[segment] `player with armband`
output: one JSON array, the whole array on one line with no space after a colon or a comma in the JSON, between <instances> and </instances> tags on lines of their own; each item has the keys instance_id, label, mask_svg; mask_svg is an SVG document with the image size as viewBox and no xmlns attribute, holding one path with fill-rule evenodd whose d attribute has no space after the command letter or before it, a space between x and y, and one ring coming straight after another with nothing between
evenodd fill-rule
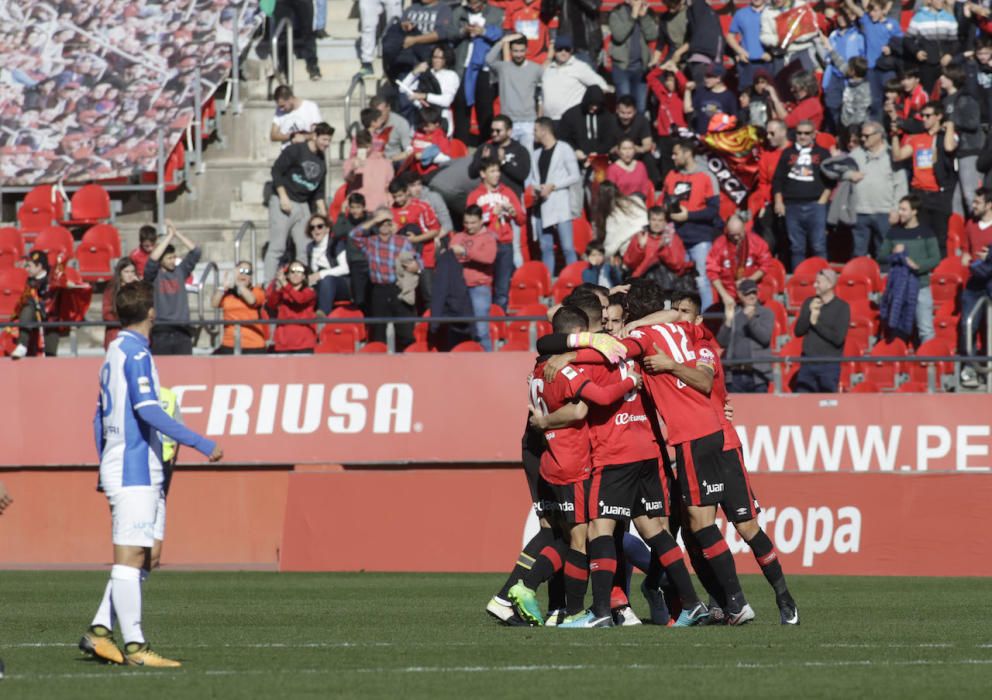
<instances>
[{"instance_id":1,"label":"player with armband","mask_svg":"<svg viewBox=\"0 0 992 700\"><path fill-rule=\"evenodd\" d=\"M100 486L108 498L111 510L114 563L103 599L89 629L80 642L80 650L110 662L153 667L179 667L180 662L165 658L151 649L144 636L141 624L141 589L151 570L157 523L161 524L160 534L164 534L164 498L165 474L161 435L196 449L215 463L224 454L214 442L189 430L162 410L158 375L149 349L149 337L155 317L152 286L144 282L134 282L121 287L114 300L123 330L110 346L100 372L100 392L94 422L94 436L100 460ZM114 617L119 621L124 644L123 653L113 639Z\"/></svg>"}]
</instances>

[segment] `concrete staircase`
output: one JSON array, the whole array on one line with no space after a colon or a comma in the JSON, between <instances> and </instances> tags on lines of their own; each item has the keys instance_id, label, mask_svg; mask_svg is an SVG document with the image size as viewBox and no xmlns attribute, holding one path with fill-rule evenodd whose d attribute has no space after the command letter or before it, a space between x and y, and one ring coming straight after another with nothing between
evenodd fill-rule
<instances>
[{"instance_id":1,"label":"concrete staircase","mask_svg":"<svg viewBox=\"0 0 992 700\"><path fill-rule=\"evenodd\" d=\"M187 189L167 197L166 214L182 232L201 245L204 257L193 276L198 281L207 263L214 262L220 269L222 279L233 266L233 239L244 221L253 221L257 231L257 260L261 268L261 248L267 239L268 211L263 201L263 190L272 164L281 149L268 138L275 107L269 93L278 84L271 79L271 61L259 59L254 47L242 67L241 112L235 115L232 110L220 117L220 139L214 139L204 150L204 166L200 173L191 173ZM329 0L326 30L330 37L318 41L318 58L323 78L319 81L309 81L304 61L295 61L294 94L317 103L324 119L337 130L330 154L327 193L330 198L342 181L342 157L347 126L345 118L346 93L360 66L355 49L359 34L357 4L351 1ZM127 198L116 220L125 252L137 246L139 228L154 219L154 198L146 195ZM77 338L80 354L102 351L102 329L79 331ZM98 321L101 317L101 300L96 293L88 318ZM354 121L364 105L356 88L350 118ZM368 98L375 92L375 78L364 80ZM195 318L198 301L195 295L190 296L190 306ZM200 350L207 350L206 333L201 335ZM242 248L242 256L251 257L246 239ZM213 287L209 282L204 292L208 302ZM381 62L376 60L377 73L381 75ZM64 342L61 346L69 353L69 342Z\"/></svg>"}]
</instances>

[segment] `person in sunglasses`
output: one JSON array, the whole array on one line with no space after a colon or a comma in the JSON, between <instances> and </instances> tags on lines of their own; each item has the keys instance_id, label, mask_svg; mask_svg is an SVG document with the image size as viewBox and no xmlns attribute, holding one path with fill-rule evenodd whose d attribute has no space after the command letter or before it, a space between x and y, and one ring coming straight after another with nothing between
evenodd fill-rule
<instances>
[{"instance_id":1,"label":"person in sunglasses","mask_svg":"<svg viewBox=\"0 0 992 700\"><path fill-rule=\"evenodd\" d=\"M311 240L307 246L306 257L311 271L308 280L317 293L317 310L325 315L330 314L335 301L349 299L349 268L346 256L345 240L334 240L331 236L331 226L328 218L316 213L310 219L308 226L308 234Z\"/></svg>"}]
</instances>

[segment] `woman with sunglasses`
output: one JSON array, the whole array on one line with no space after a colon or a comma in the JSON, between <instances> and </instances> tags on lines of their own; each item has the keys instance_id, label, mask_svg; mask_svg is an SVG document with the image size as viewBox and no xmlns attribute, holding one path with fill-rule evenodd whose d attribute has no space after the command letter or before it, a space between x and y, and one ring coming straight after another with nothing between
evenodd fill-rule
<instances>
[{"instance_id":1,"label":"woman with sunglasses","mask_svg":"<svg viewBox=\"0 0 992 700\"><path fill-rule=\"evenodd\" d=\"M224 321L238 321L257 320L262 318L262 309L265 302L265 294L261 288L252 284L252 266L250 262L240 261L233 272L228 274L224 286L216 289L211 301L213 307L222 309ZM258 354L265 353L268 330L265 325L240 325L240 353L245 354ZM235 354L236 325L225 325L221 344L213 354L224 355Z\"/></svg>"},{"instance_id":2,"label":"woman with sunglasses","mask_svg":"<svg viewBox=\"0 0 992 700\"><path fill-rule=\"evenodd\" d=\"M308 223L308 234L311 240L307 247L306 256L311 272L308 281L316 290L318 312L326 315L330 313L336 300L350 300L349 287L349 268L346 256L346 244L334 241L331 236L331 225L328 218L319 214L314 214Z\"/></svg>"},{"instance_id":3,"label":"woman with sunglasses","mask_svg":"<svg viewBox=\"0 0 992 700\"><path fill-rule=\"evenodd\" d=\"M280 268L275 279L269 286L266 303L269 309L274 310L277 320L295 319L312 321L314 317L316 294L314 290L308 286L308 269L301 263L293 261L285 268ZM279 353L313 353L317 339L316 328L310 323L278 324L274 336L274 352Z\"/></svg>"}]
</instances>

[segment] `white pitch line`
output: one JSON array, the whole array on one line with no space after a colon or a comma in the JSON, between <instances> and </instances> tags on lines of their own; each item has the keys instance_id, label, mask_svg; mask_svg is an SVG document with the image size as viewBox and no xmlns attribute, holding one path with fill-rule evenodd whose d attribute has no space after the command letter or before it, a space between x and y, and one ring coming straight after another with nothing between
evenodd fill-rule
<instances>
[{"instance_id":1,"label":"white pitch line","mask_svg":"<svg viewBox=\"0 0 992 700\"><path fill-rule=\"evenodd\" d=\"M246 670L224 669L211 669L191 672L187 669L172 671L111 671L107 673L73 673L26 675L8 674L9 680L99 679L137 678L153 676L169 677L175 679L192 676L270 676L276 673L297 675L302 674L316 675L369 674L394 673L411 674L485 673L609 670L652 670L663 671L680 670L695 671L719 669L758 670L801 668L879 667L985 665L992 665L992 659L979 659L880 661L867 659L844 661L808 661L796 663L778 663L742 662L734 664L645 664L609 665L575 664L571 665L551 664L489 666L427 666L355 668L318 668L271 670L250 669Z\"/></svg>"}]
</instances>

